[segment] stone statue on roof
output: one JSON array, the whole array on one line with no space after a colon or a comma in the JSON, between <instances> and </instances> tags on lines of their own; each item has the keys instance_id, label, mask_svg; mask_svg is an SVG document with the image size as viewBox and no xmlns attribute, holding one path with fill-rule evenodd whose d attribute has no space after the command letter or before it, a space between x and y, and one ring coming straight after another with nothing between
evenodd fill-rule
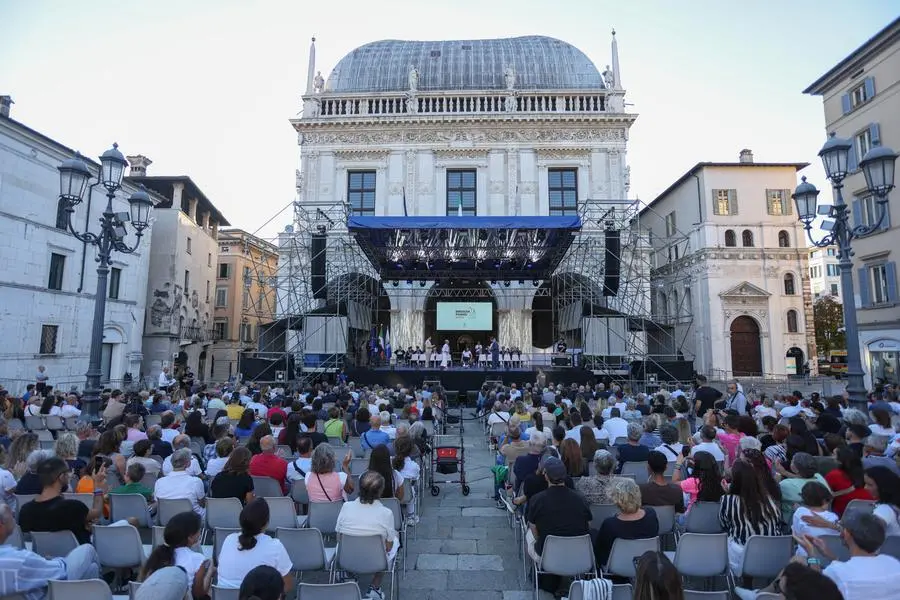
<instances>
[{"instance_id":1,"label":"stone statue on roof","mask_svg":"<svg viewBox=\"0 0 900 600\"><path fill-rule=\"evenodd\" d=\"M317 93L322 93L324 89L325 84L325 80L322 76L321 71L318 71L314 79L314 91Z\"/></svg>"},{"instance_id":2,"label":"stone statue on roof","mask_svg":"<svg viewBox=\"0 0 900 600\"><path fill-rule=\"evenodd\" d=\"M511 90L515 89L516 79L516 73L513 67L510 66L505 68L504 74L505 84L507 90Z\"/></svg>"},{"instance_id":3,"label":"stone statue on roof","mask_svg":"<svg viewBox=\"0 0 900 600\"><path fill-rule=\"evenodd\" d=\"M615 77L613 72L610 67L610 65L606 65L606 68L602 75L606 86L608 89L612 89L615 84Z\"/></svg>"},{"instance_id":4,"label":"stone statue on roof","mask_svg":"<svg viewBox=\"0 0 900 600\"><path fill-rule=\"evenodd\" d=\"M410 64L410 68L408 77L409 87L410 91L417 91L419 80L419 73L415 66L411 65Z\"/></svg>"}]
</instances>

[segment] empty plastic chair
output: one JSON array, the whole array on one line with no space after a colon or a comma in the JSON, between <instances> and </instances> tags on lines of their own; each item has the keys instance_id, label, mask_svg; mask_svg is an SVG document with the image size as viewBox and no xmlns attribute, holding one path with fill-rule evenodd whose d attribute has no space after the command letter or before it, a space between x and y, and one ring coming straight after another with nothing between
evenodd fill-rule
<instances>
[{"instance_id":1,"label":"empty plastic chair","mask_svg":"<svg viewBox=\"0 0 900 600\"><path fill-rule=\"evenodd\" d=\"M25 418L25 428L31 431L36 433L40 430L46 429L44 418L42 416L26 415Z\"/></svg>"},{"instance_id":2,"label":"empty plastic chair","mask_svg":"<svg viewBox=\"0 0 900 600\"><path fill-rule=\"evenodd\" d=\"M46 558L51 558L64 557L70 552L79 546L78 540L70 530L65 531L47 532L31 532L32 540L32 551Z\"/></svg>"},{"instance_id":3,"label":"empty plastic chair","mask_svg":"<svg viewBox=\"0 0 900 600\"><path fill-rule=\"evenodd\" d=\"M706 591L684 590L684 600L731 600L732 596L729 590L713 591ZM758 594L755 600L760 600L765 596ZM774 595L774 597L781 599L781 595Z\"/></svg>"},{"instance_id":4,"label":"empty plastic chair","mask_svg":"<svg viewBox=\"0 0 900 600\"><path fill-rule=\"evenodd\" d=\"M148 504L145 497L140 494L110 494L110 520L114 522L132 517L138 518L139 527L152 527L151 523Z\"/></svg>"},{"instance_id":5,"label":"empty plastic chair","mask_svg":"<svg viewBox=\"0 0 900 600\"><path fill-rule=\"evenodd\" d=\"M665 552L666 556L672 561L677 570L682 576L704 578L726 575L729 568L727 550L727 533L711 534L686 533L679 538L676 552Z\"/></svg>"},{"instance_id":6,"label":"empty plastic chair","mask_svg":"<svg viewBox=\"0 0 900 600\"><path fill-rule=\"evenodd\" d=\"M146 559L138 529L130 525L112 526L94 526L93 528L93 544L97 552L101 567L116 570L116 580L113 585L120 581L121 572L126 569L139 569Z\"/></svg>"},{"instance_id":7,"label":"empty plastic chair","mask_svg":"<svg viewBox=\"0 0 900 600\"><path fill-rule=\"evenodd\" d=\"M607 566L604 569L604 571L618 576L633 579L636 575L634 562L634 558L642 556L645 552L652 551L658 551L659 547L659 537L631 540L619 538L614 541L610 553Z\"/></svg>"},{"instance_id":8,"label":"empty plastic chair","mask_svg":"<svg viewBox=\"0 0 900 600\"><path fill-rule=\"evenodd\" d=\"M592 542L589 534L580 536L566 537L549 535L545 538L541 556L533 563L534 573L534 591L537 598L539 574L546 573L571 577L580 577L585 574L597 575Z\"/></svg>"},{"instance_id":9,"label":"empty plastic chair","mask_svg":"<svg viewBox=\"0 0 900 600\"><path fill-rule=\"evenodd\" d=\"M299 583L297 586L297 600L361 600L362 596L357 583L353 581L328 584L319 584Z\"/></svg>"},{"instance_id":10,"label":"empty plastic chair","mask_svg":"<svg viewBox=\"0 0 900 600\"><path fill-rule=\"evenodd\" d=\"M708 534L721 533L722 529L719 517L720 504L717 502L695 502L687 514L685 522L685 531L692 533L703 533Z\"/></svg>"},{"instance_id":11,"label":"empty plastic chair","mask_svg":"<svg viewBox=\"0 0 900 600\"><path fill-rule=\"evenodd\" d=\"M766 581L772 581L790 561L793 555L793 539L791 535L781 536L764 536L752 535L746 542L741 576L762 579Z\"/></svg>"},{"instance_id":12,"label":"empty plastic chair","mask_svg":"<svg viewBox=\"0 0 900 600\"><path fill-rule=\"evenodd\" d=\"M211 529L224 528L240 528L239 517L243 507L240 501L236 498L214 498L208 497L206 507L206 519L207 527Z\"/></svg>"},{"instance_id":13,"label":"empty plastic chair","mask_svg":"<svg viewBox=\"0 0 900 600\"><path fill-rule=\"evenodd\" d=\"M675 524L675 518L676 512L674 506L654 506L650 507L656 513L659 525L658 534L661 536L669 534L673 532Z\"/></svg>"},{"instance_id":14,"label":"empty plastic chair","mask_svg":"<svg viewBox=\"0 0 900 600\"><path fill-rule=\"evenodd\" d=\"M314 502L309 504L309 510L307 526L318 529L324 535L334 535L336 532L336 525L337 519L343 505L343 501L336 501L338 502L324 503Z\"/></svg>"},{"instance_id":15,"label":"empty plastic chair","mask_svg":"<svg viewBox=\"0 0 900 600\"><path fill-rule=\"evenodd\" d=\"M590 509L592 514L591 527L595 529L599 529L603 522L608 518L616 516L619 511L617 506L613 504L591 504Z\"/></svg>"},{"instance_id":16,"label":"empty plastic chair","mask_svg":"<svg viewBox=\"0 0 900 600\"><path fill-rule=\"evenodd\" d=\"M338 573L343 572L357 574L374 574L384 572L389 572L391 581L390 597L394 598L396 594L395 560L389 564L384 551L384 541L380 535L363 536L341 535L333 565L333 583Z\"/></svg>"},{"instance_id":17,"label":"empty plastic chair","mask_svg":"<svg viewBox=\"0 0 900 600\"><path fill-rule=\"evenodd\" d=\"M647 461L642 462L627 462L623 463L621 471L621 476L630 476L634 478L637 483L645 483L648 479Z\"/></svg>"},{"instance_id":18,"label":"empty plastic chair","mask_svg":"<svg viewBox=\"0 0 900 600\"><path fill-rule=\"evenodd\" d=\"M361 441L360 437L351 437L348 441L348 445L352 451L355 458L363 458L365 455L364 449L362 448Z\"/></svg>"},{"instance_id":19,"label":"empty plastic chair","mask_svg":"<svg viewBox=\"0 0 900 600\"><path fill-rule=\"evenodd\" d=\"M291 488L290 495L294 502L298 504L303 512L306 512L309 502L309 497L304 478L293 481Z\"/></svg>"},{"instance_id":20,"label":"empty plastic chair","mask_svg":"<svg viewBox=\"0 0 900 600\"><path fill-rule=\"evenodd\" d=\"M276 480L269 477L252 476L254 487L254 492L257 497L280 497L284 495L281 486Z\"/></svg>"},{"instance_id":21,"label":"empty plastic chair","mask_svg":"<svg viewBox=\"0 0 900 600\"><path fill-rule=\"evenodd\" d=\"M211 592L212 600L239 600L239 589L235 588L224 588L214 585L211 588Z\"/></svg>"},{"instance_id":22,"label":"empty plastic chair","mask_svg":"<svg viewBox=\"0 0 900 600\"><path fill-rule=\"evenodd\" d=\"M267 531L274 532L279 528L302 527L306 521L306 516L298 519L293 500L288 497L266 497L265 500L269 506L270 516Z\"/></svg>"},{"instance_id":23,"label":"empty plastic chair","mask_svg":"<svg viewBox=\"0 0 900 600\"><path fill-rule=\"evenodd\" d=\"M878 554L884 554L892 556L900 561L900 536L887 536L884 543L880 549Z\"/></svg>"},{"instance_id":24,"label":"empty plastic chair","mask_svg":"<svg viewBox=\"0 0 900 600\"><path fill-rule=\"evenodd\" d=\"M368 469L368 465L369 461L364 458L353 458L350 463L350 471L351 475L355 475L360 476L365 473Z\"/></svg>"},{"instance_id":25,"label":"empty plastic chair","mask_svg":"<svg viewBox=\"0 0 900 600\"><path fill-rule=\"evenodd\" d=\"M45 426L48 430L52 431L56 431L65 430L65 425L61 417L57 415L48 415L44 417L45 421Z\"/></svg>"},{"instance_id":26,"label":"empty plastic chair","mask_svg":"<svg viewBox=\"0 0 900 600\"><path fill-rule=\"evenodd\" d=\"M278 528L276 536L283 544L292 562L292 570L301 573L305 571L326 571L330 569L336 550L332 548L326 548L320 531L314 528Z\"/></svg>"},{"instance_id":27,"label":"empty plastic chair","mask_svg":"<svg viewBox=\"0 0 900 600\"><path fill-rule=\"evenodd\" d=\"M158 518L160 525L165 526L173 515L185 512L189 512L193 510L191 501L185 498L178 499L158 499Z\"/></svg>"},{"instance_id":28,"label":"empty plastic chair","mask_svg":"<svg viewBox=\"0 0 900 600\"><path fill-rule=\"evenodd\" d=\"M49 600L82 600L89 597L93 600L112 600L112 595L110 587L103 579L91 579L89 580L72 581L62 580L48 580L48 596Z\"/></svg>"}]
</instances>

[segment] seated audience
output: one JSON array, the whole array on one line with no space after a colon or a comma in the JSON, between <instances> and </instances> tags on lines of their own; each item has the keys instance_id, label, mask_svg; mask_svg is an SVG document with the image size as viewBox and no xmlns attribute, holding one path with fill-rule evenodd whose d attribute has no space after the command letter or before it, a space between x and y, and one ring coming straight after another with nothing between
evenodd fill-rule
<instances>
[{"instance_id":1,"label":"seated audience","mask_svg":"<svg viewBox=\"0 0 900 600\"><path fill-rule=\"evenodd\" d=\"M684 594L681 577L671 560L662 552L647 551L637 561L633 600L683 600Z\"/></svg>"},{"instance_id":2,"label":"seated audience","mask_svg":"<svg viewBox=\"0 0 900 600\"><path fill-rule=\"evenodd\" d=\"M791 523L791 531L794 536L801 537L808 535L815 537L834 534L839 518L835 513L830 510L832 495L827 486L817 481L809 481L801 488L801 502L794 512ZM810 525L806 522L806 517L812 516L826 521L835 527L818 527ZM802 545L797 546L797 556L805 557L806 553Z\"/></svg>"},{"instance_id":3,"label":"seated audience","mask_svg":"<svg viewBox=\"0 0 900 600\"><path fill-rule=\"evenodd\" d=\"M801 504L801 491L808 482L816 482L824 486L829 490L827 482L817 471L817 463L813 456L804 452L794 454L791 463L791 472L796 476L783 479L779 485L781 492L781 505L782 519L784 523L791 523L793 519L793 512Z\"/></svg>"},{"instance_id":4,"label":"seated audience","mask_svg":"<svg viewBox=\"0 0 900 600\"><path fill-rule=\"evenodd\" d=\"M618 465L616 473L621 473L624 463L629 462L646 462L651 448L640 444L640 440L644 432L644 430L641 424L632 422L627 425L627 443L615 446L618 452Z\"/></svg>"},{"instance_id":5,"label":"seated audience","mask_svg":"<svg viewBox=\"0 0 900 600\"><path fill-rule=\"evenodd\" d=\"M234 449L234 440L229 437L223 437L216 442L214 446L216 452L215 457L208 460L205 472L207 478L213 478L222 471L230 455Z\"/></svg>"},{"instance_id":6,"label":"seated audience","mask_svg":"<svg viewBox=\"0 0 900 600\"><path fill-rule=\"evenodd\" d=\"M253 568L244 578L239 589L238 600L284 600L285 590L284 579L276 569L267 565L261 565Z\"/></svg>"},{"instance_id":7,"label":"seated audience","mask_svg":"<svg viewBox=\"0 0 900 600\"><path fill-rule=\"evenodd\" d=\"M203 473L198 460L191 452L190 447L190 438L182 434L174 437L172 443L173 453L183 449L187 450L190 457L190 463L186 470L188 474L199 478ZM173 471L172 460L172 454L164 459L162 466L162 473L167 476Z\"/></svg>"},{"instance_id":8,"label":"seated audience","mask_svg":"<svg viewBox=\"0 0 900 600\"><path fill-rule=\"evenodd\" d=\"M660 429L661 444L655 447L655 450L662 453L666 458L667 462L672 463L676 462L679 455L680 455L685 444L679 443L679 433L677 428L673 425L663 425Z\"/></svg>"},{"instance_id":9,"label":"seated audience","mask_svg":"<svg viewBox=\"0 0 900 600\"><path fill-rule=\"evenodd\" d=\"M309 438L301 438L297 440L297 458L288 461L286 476L287 482L290 484L297 480L305 480L307 473L311 472L312 466L312 440Z\"/></svg>"},{"instance_id":10,"label":"seated audience","mask_svg":"<svg viewBox=\"0 0 900 600\"><path fill-rule=\"evenodd\" d=\"M237 498L245 505L251 502L255 497L253 480L250 474L251 456L249 450L242 446L238 446L232 451L222 469L212 480L210 484L210 495L215 498Z\"/></svg>"},{"instance_id":11,"label":"seated audience","mask_svg":"<svg viewBox=\"0 0 900 600\"><path fill-rule=\"evenodd\" d=\"M145 472L154 475L159 476L161 472L161 464L155 459L149 457L152 455L152 443L148 438L135 443L133 449L133 456L126 461L126 473L128 467L134 464L139 464L144 467Z\"/></svg>"},{"instance_id":12,"label":"seated audience","mask_svg":"<svg viewBox=\"0 0 900 600\"><path fill-rule=\"evenodd\" d=\"M608 562L609 556L615 539L640 539L653 538L658 535L659 524L655 511L651 507L642 508L642 499L640 490L636 482L629 478L617 478L613 482L610 492L610 497L619 510L617 515L604 520L600 527L594 545L595 556L598 566L605 566Z\"/></svg>"},{"instance_id":13,"label":"seated audience","mask_svg":"<svg viewBox=\"0 0 900 600\"><path fill-rule=\"evenodd\" d=\"M399 500L403 500L403 478L398 471L393 468L389 451L387 446L382 445L376 447L370 455L368 469L380 473L385 480L385 484L382 498L388 498L395 497Z\"/></svg>"},{"instance_id":14,"label":"seated audience","mask_svg":"<svg viewBox=\"0 0 900 600\"><path fill-rule=\"evenodd\" d=\"M201 517L205 515L205 505L206 495L203 482L197 477L192 475L188 470L191 465L192 456L190 450L186 448L182 448L175 451L169 458L173 471L155 481L154 496L157 500L172 499L187 499L191 502L192 508Z\"/></svg>"},{"instance_id":15,"label":"seated audience","mask_svg":"<svg viewBox=\"0 0 900 600\"><path fill-rule=\"evenodd\" d=\"M639 485L644 506L673 506L677 514L685 512L684 499L684 494L680 485L668 481L665 476L668 463L666 455L659 451L651 451L648 457L648 482Z\"/></svg>"},{"instance_id":16,"label":"seated audience","mask_svg":"<svg viewBox=\"0 0 900 600\"><path fill-rule=\"evenodd\" d=\"M260 441L261 452L253 457L250 462L250 475L258 477L268 477L278 482L284 492L286 489L286 475L288 463L276 453L276 440L270 435L263 437Z\"/></svg>"},{"instance_id":17,"label":"seated audience","mask_svg":"<svg viewBox=\"0 0 900 600\"><path fill-rule=\"evenodd\" d=\"M370 422L370 429L360 435L361 445L364 450L371 450L381 445L388 445L391 441L389 434L381 430L382 424L381 417L377 415L371 417Z\"/></svg>"},{"instance_id":18,"label":"seated audience","mask_svg":"<svg viewBox=\"0 0 900 600\"><path fill-rule=\"evenodd\" d=\"M173 451L172 445L167 441L162 438L162 429L160 425L151 425L147 431L147 435L152 445L151 455L159 456L164 459L170 456Z\"/></svg>"},{"instance_id":19,"label":"seated audience","mask_svg":"<svg viewBox=\"0 0 900 600\"><path fill-rule=\"evenodd\" d=\"M141 494L149 503L153 501L153 490L143 485L142 480L145 474L145 470L143 465L139 463L131 463L126 470L126 476L124 484L109 491L110 494Z\"/></svg>"},{"instance_id":20,"label":"seated audience","mask_svg":"<svg viewBox=\"0 0 900 600\"><path fill-rule=\"evenodd\" d=\"M257 566L265 565L275 568L282 577L286 590L293 587L292 562L287 552L281 542L265 533L269 520L269 506L263 498L257 498L247 504L240 513L240 533L232 533L223 542L218 561L218 586L225 588L238 589L246 575Z\"/></svg>"},{"instance_id":21,"label":"seated audience","mask_svg":"<svg viewBox=\"0 0 900 600\"><path fill-rule=\"evenodd\" d=\"M774 497L751 463L743 460L739 460L734 463L732 470L732 478L728 493L722 497L720 506L719 519L722 528L728 535L728 555L731 571L736 576L741 576L745 546L751 535L765 535L772 536L780 534L781 513L778 499Z\"/></svg>"},{"instance_id":22,"label":"seated audience","mask_svg":"<svg viewBox=\"0 0 900 600\"><path fill-rule=\"evenodd\" d=\"M209 595L211 586L212 564L203 554L192 549L200 541L202 530L202 520L195 512L182 512L171 517L164 529L164 542L153 550L141 569L140 580L145 582L154 573L166 567L179 567L185 572L191 585L192 596L198 600Z\"/></svg>"},{"instance_id":23,"label":"seated audience","mask_svg":"<svg viewBox=\"0 0 900 600\"><path fill-rule=\"evenodd\" d=\"M851 447L841 447L836 450L835 454L839 467L826 474L825 479L834 497L832 509L840 518L850 501L856 499L869 500L873 499L865 487L864 472L861 458Z\"/></svg>"},{"instance_id":24,"label":"seated audience","mask_svg":"<svg viewBox=\"0 0 900 600\"><path fill-rule=\"evenodd\" d=\"M722 463L725 461L725 454L720 445L716 443L717 433L716 428L710 425L704 425L698 433L701 441L692 447L691 452L692 457L699 452L706 452L712 455L715 461Z\"/></svg>"},{"instance_id":25,"label":"seated audience","mask_svg":"<svg viewBox=\"0 0 900 600\"><path fill-rule=\"evenodd\" d=\"M685 513L689 510L695 502L719 502L724 493L722 486L722 476L719 469L719 464L715 459L713 455L704 451L693 454L690 459L680 455L676 463L676 468L672 477L672 484L679 484L683 492L689 495Z\"/></svg>"},{"instance_id":26,"label":"seated audience","mask_svg":"<svg viewBox=\"0 0 900 600\"><path fill-rule=\"evenodd\" d=\"M328 444L322 444L312 451L311 460L311 471L307 472L305 479L310 502L334 502L346 499L346 494L353 492L353 482L350 476L350 463L353 457L353 453L350 449L344 457L341 472L336 472L336 458L333 448Z\"/></svg>"},{"instance_id":27,"label":"seated audience","mask_svg":"<svg viewBox=\"0 0 900 600\"><path fill-rule=\"evenodd\" d=\"M580 478L575 484L575 490L581 493L590 504L611 504L610 489L615 477L616 459L609 451L601 449L596 451L593 458L594 474Z\"/></svg>"},{"instance_id":28,"label":"seated audience","mask_svg":"<svg viewBox=\"0 0 900 600\"><path fill-rule=\"evenodd\" d=\"M515 486L514 493L518 493L527 477L534 474L537 470L542 452L546 448L547 440L546 436L539 431L535 431L531 435L528 441L528 453L517 458L512 469L512 479L514 479Z\"/></svg>"}]
</instances>

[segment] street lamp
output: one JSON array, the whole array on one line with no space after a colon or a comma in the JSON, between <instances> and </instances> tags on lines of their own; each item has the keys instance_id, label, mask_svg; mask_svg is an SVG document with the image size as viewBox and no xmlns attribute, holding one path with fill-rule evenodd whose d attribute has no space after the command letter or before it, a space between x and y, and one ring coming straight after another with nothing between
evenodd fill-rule
<instances>
[{"instance_id":1,"label":"street lamp","mask_svg":"<svg viewBox=\"0 0 900 600\"><path fill-rule=\"evenodd\" d=\"M886 213L887 195L894 187L895 162L898 155L887 147L875 146L868 151L859 164L867 183L867 194L874 196L878 214L875 223L851 225L849 210L842 197L843 182L849 171L849 156L853 141L836 137L832 134L819 152L827 177L831 181L834 192L834 205L817 206L818 190L804 177L792 196L796 204L799 219L803 224L810 242L815 248L837 245L841 275L841 286L843 298L843 313L847 344L848 380L847 390L850 402L855 408L867 412L866 392L859 343L852 274L852 241L866 236L879 229ZM827 216L829 220L821 227L830 233L818 241L812 239L812 223L818 214Z\"/></svg>"},{"instance_id":2,"label":"street lamp","mask_svg":"<svg viewBox=\"0 0 900 600\"><path fill-rule=\"evenodd\" d=\"M114 212L112 203L116 193L120 189L127 161L118 148L116 143L112 148L103 153L100 158L101 167L98 176L99 183L106 187L107 205L100 219L100 233L86 232L80 233L75 230L72 219L76 206L82 202L91 173L80 154L63 162L58 168L60 175L60 200L64 202L67 215L67 228L80 241L97 247L98 273L89 363L83 400L82 419L89 421L97 420L99 416L101 361L108 278L112 253L116 251L125 254L130 254L136 251L144 231L149 225L153 202L143 186L128 198L130 209L128 214ZM123 241L127 233L126 224L129 220L135 231L136 241L132 248Z\"/></svg>"}]
</instances>

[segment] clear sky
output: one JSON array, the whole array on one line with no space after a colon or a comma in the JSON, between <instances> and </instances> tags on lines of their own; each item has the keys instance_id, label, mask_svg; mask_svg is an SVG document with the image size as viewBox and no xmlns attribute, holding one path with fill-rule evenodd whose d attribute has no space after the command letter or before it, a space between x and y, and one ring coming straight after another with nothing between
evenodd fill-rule
<instances>
[{"instance_id":1,"label":"clear sky","mask_svg":"<svg viewBox=\"0 0 900 600\"><path fill-rule=\"evenodd\" d=\"M898 0L833 1L629 0L476 0L340 0L336 1L168 0L136 1L0 0L0 93L14 96L13 117L86 155L97 156L117 140L125 154L144 154L153 160L149 175L189 174L233 224L253 232L268 223L263 232L270 235L289 223L299 151L289 120L298 113L305 85L310 37L317 36L317 68L327 75L345 52L377 39L467 39L539 34L560 38L582 49L602 71L610 59L610 28L617 29L622 79L632 111L640 115L631 131L628 160L632 167L632 195L648 202L696 162L737 160L739 149L752 148L757 161L814 162L806 174L820 189L827 187L816 153L825 139L821 99L803 95L800 91L900 13Z\"/></svg>"}]
</instances>

